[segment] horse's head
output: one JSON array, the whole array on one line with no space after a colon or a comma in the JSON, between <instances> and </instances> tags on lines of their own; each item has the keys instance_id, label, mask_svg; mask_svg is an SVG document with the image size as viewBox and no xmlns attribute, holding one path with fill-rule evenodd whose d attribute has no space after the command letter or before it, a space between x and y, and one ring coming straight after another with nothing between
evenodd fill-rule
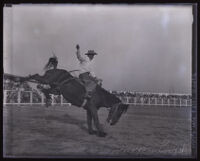
<instances>
[{"instance_id":1,"label":"horse's head","mask_svg":"<svg viewBox=\"0 0 200 161\"><path fill-rule=\"evenodd\" d=\"M119 120L123 113L125 113L127 110L129 105L125 104L120 104L122 103L115 105L112 107L111 108L108 115L107 122L111 124L109 125L115 125Z\"/></svg>"}]
</instances>

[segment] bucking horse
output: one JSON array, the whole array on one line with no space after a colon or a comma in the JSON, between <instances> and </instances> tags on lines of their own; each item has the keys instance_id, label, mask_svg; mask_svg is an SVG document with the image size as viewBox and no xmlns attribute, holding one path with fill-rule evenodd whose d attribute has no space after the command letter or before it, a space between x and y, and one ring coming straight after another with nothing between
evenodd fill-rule
<instances>
[{"instance_id":1,"label":"bucking horse","mask_svg":"<svg viewBox=\"0 0 200 161\"><path fill-rule=\"evenodd\" d=\"M32 80L36 81L40 84L43 84L49 86L49 88L43 88L42 86L38 85L38 89L39 87L42 93L43 92L46 98L47 102L46 103L48 107L48 100L50 100L51 99L50 94L59 94L63 95L64 98L73 105L78 106L76 107L81 107L82 104L84 99L86 90L83 83L81 81L78 77L74 77L71 73L63 69L53 69L46 71L46 72L42 77L38 74L30 75L29 76L24 78L23 81L28 81ZM92 119L94 122L94 124L96 128L97 132L96 134L101 137L105 137L107 135L106 134L100 124L98 114L98 110L102 107L109 108L108 116L106 121L111 125L115 125L119 120L122 115L122 114L126 112L128 108L128 105L123 103L122 102L118 97L111 93L106 90L99 85L97 85L97 86L91 97L87 102L84 108L87 112L87 117L88 133L91 134L95 134L95 131L93 130L92 123Z\"/></svg>"}]
</instances>

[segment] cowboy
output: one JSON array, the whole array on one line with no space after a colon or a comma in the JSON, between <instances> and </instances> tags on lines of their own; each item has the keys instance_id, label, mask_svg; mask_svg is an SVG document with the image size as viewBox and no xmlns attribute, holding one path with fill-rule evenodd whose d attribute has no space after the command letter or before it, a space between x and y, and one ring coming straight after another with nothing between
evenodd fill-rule
<instances>
[{"instance_id":1,"label":"cowboy","mask_svg":"<svg viewBox=\"0 0 200 161\"><path fill-rule=\"evenodd\" d=\"M99 84L101 85L102 80L98 79L97 78L94 73L92 68L94 65L93 66L94 60L94 56L98 54L93 51L94 50L89 50L86 54L85 52L86 57L81 56L80 52L80 48L79 45L76 45L76 50L77 48L76 55L79 61L80 69L80 73L79 77L83 82L85 86L86 92L85 98L83 102L81 107L84 107L89 99L91 98L92 94L95 89L98 83Z\"/></svg>"}]
</instances>

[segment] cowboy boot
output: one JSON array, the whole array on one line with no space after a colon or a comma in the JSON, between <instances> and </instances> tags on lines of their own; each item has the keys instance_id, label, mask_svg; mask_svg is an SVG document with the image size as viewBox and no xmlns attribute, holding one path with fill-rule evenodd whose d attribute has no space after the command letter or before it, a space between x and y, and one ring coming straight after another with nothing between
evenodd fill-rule
<instances>
[{"instance_id":1,"label":"cowboy boot","mask_svg":"<svg viewBox=\"0 0 200 161\"><path fill-rule=\"evenodd\" d=\"M81 107L85 108L84 107L86 104L88 100L89 99L85 98L81 106Z\"/></svg>"},{"instance_id":2,"label":"cowboy boot","mask_svg":"<svg viewBox=\"0 0 200 161\"><path fill-rule=\"evenodd\" d=\"M85 95L84 100L81 106L81 107L85 108L84 107L87 103L88 101L91 97L91 92L87 91Z\"/></svg>"}]
</instances>

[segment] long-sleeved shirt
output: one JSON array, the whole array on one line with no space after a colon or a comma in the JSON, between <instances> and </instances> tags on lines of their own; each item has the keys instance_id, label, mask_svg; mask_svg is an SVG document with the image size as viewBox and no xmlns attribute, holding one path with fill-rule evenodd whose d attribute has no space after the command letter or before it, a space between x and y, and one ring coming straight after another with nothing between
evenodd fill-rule
<instances>
[{"instance_id":1,"label":"long-sleeved shirt","mask_svg":"<svg viewBox=\"0 0 200 161\"><path fill-rule=\"evenodd\" d=\"M81 56L80 51L81 50L77 50L76 54L79 61L80 71L81 73L90 72L90 74L94 77L95 77L94 70L93 72L94 63L94 59L90 60L87 56Z\"/></svg>"}]
</instances>

